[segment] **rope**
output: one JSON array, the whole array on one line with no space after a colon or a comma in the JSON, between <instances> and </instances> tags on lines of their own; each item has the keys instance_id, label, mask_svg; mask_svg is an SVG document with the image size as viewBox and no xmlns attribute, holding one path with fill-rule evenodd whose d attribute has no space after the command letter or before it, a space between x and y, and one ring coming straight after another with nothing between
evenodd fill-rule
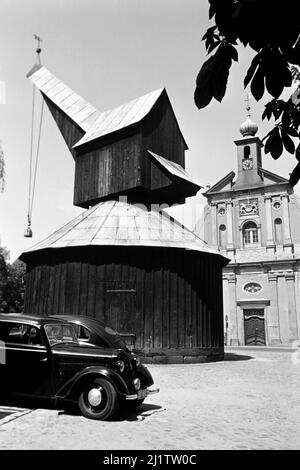
<instances>
[{"instance_id":1,"label":"rope","mask_svg":"<svg viewBox=\"0 0 300 470\"><path fill-rule=\"evenodd\" d=\"M34 84L33 87L32 109L31 124L31 131L30 154L29 182L28 201L28 215L27 213L28 221L28 225L31 226L31 221L33 208L34 196L35 192L37 171L38 165L40 144L42 125L44 106L44 100L42 100L38 132L36 153L35 157L34 172L33 174L33 158L34 136L34 129L35 107L35 94L36 88Z\"/></svg>"},{"instance_id":2,"label":"rope","mask_svg":"<svg viewBox=\"0 0 300 470\"><path fill-rule=\"evenodd\" d=\"M37 171L39 155L40 143L41 134L42 124L43 115L44 105L44 100L42 100L39 128L38 137L37 147L36 156L35 168L34 173L34 177L32 193L31 202L30 213L30 217L32 216L33 206L35 190L36 180Z\"/></svg>"},{"instance_id":3,"label":"rope","mask_svg":"<svg viewBox=\"0 0 300 470\"><path fill-rule=\"evenodd\" d=\"M31 130L30 151L30 155L29 176L29 180L28 201L28 212L27 216L28 218L28 222L30 225L30 221L31 213L30 215L31 195L32 174L33 149L33 145L34 127L34 120L35 100L35 85L33 84L32 104L31 125Z\"/></svg>"}]
</instances>

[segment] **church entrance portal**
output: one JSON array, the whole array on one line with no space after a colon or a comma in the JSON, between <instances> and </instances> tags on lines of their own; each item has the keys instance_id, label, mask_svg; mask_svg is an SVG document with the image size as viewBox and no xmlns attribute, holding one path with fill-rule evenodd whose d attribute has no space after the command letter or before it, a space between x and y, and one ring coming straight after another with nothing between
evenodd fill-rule
<instances>
[{"instance_id":1,"label":"church entrance portal","mask_svg":"<svg viewBox=\"0 0 300 470\"><path fill-rule=\"evenodd\" d=\"M244 309L244 321L245 341L245 345L250 345L255 346L264 345L266 344L265 339L265 328L264 309Z\"/></svg>"}]
</instances>

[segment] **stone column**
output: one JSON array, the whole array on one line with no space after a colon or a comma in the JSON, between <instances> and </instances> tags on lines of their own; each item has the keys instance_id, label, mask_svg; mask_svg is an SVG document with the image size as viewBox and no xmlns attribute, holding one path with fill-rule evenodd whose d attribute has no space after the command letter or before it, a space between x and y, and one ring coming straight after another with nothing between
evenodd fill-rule
<instances>
[{"instance_id":1,"label":"stone column","mask_svg":"<svg viewBox=\"0 0 300 470\"><path fill-rule=\"evenodd\" d=\"M228 321L229 337L229 345L234 346L239 346L240 342L238 336L238 322L237 313L236 290L236 277L234 273L227 276L228 281L229 295L229 317Z\"/></svg>"},{"instance_id":2,"label":"stone column","mask_svg":"<svg viewBox=\"0 0 300 470\"><path fill-rule=\"evenodd\" d=\"M213 247L217 247L218 245L217 236L218 238L217 227L217 204L215 203L211 203L211 227L212 239L211 237Z\"/></svg>"},{"instance_id":3,"label":"stone column","mask_svg":"<svg viewBox=\"0 0 300 470\"><path fill-rule=\"evenodd\" d=\"M278 285L278 308L279 312L280 332L280 338L283 344L288 344L290 338L289 321L288 308L287 287L284 272L280 271L278 273L278 277L277 281Z\"/></svg>"},{"instance_id":4,"label":"stone column","mask_svg":"<svg viewBox=\"0 0 300 470\"><path fill-rule=\"evenodd\" d=\"M267 249L267 252L274 252L274 248L273 229L272 219L271 206L271 197L266 195L265 200L266 219L267 233L267 241L266 245Z\"/></svg>"},{"instance_id":5,"label":"stone column","mask_svg":"<svg viewBox=\"0 0 300 470\"><path fill-rule=\"evenodd\" d=\"M287 194L283 194L285 195L281 195L282 206L283 226L283 239L284 251L287 253L292 253L292 245L290 227L289 207L288 206L289 199Z\"/></svg>"},{"instance_id":6,"label":"stone column","mask_svg":"<svg viewBox=\"0 0 300 470\"><path fill-rule=\"evenodd\" d=\"M290 342L296 341L298 337L298 333L297 314L296 309L295 286L295 276L293 271L290 271L285 274L287 290L288 298L288 312L289 324L290 338Z\"/></svg>"},{"instance_id":7,"label":"stone column","mask_svg":"<svg viewBox=\"0 0 300 470\"><path fill-rule=\"evenodd\" d=\"M269 345L279 344L281 343L280 336L280 328L279 313L278 302L277 279L277 274L275 273L269 272L268 279L269 283L270 295L270 305L268 309L268 313L266 319L266 324L268 331Z\"/></svg>"},{"instance_id":8,"label":"stone column","mask_svg":"<svg viewBox=\"0 0 300 470\"><path fill-rule=\"evenodd\" d=\"M233 225L232 208L233 204L231 201L227 201L226 204L227 224L227 248L230 250L234 249L233 248Z\"/></svg>"},{"instance_id":9,"label":"stone column","mask_svg":"<svg viewBox=\"0 0 300 470\"><path fill-rule=\"evenodd\" d=\"M300 338L300 272L296 270L295 275L295 285L296 303L296 312L297 318L298 332L298 336L297 338L299 342Z\"/></svg>"}]
</instances>

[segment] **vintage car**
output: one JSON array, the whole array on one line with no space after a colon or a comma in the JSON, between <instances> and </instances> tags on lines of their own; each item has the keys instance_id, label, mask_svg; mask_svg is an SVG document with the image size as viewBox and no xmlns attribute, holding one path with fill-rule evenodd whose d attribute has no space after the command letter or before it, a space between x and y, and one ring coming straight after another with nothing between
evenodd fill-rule
<instances>
[{"instance_id":1,"label":"vintage car","mask_svg":"<svg viewBox=\"0 0 300 470\"><path fill-rule=\"evenodd\" d=\"M0 314L0 396L12 396L17 395L49 398L56 401L65 400L77 401L79 408L85 417L102 420L108 419L121 406L131 402L136 406L144 400L149 393L157 393L158 389L150 390L146 387L154 383L149 372L147 386L137 377L137 359L120 344L103 345L102 347L93 347L83 344L78 341L74 325L66 320L53 317L39 317L20 314Z\"/></svg>"},{"instance_id":2,"label":"vintage car","mask_svg":"<svg viewBox=\"0 0 300 470\"><path fill-rule=\"evenodd\" d=\"M141 384L141 389L144 389L153 385L153 379L147 367L141 363L139 356L133 353L128 346L124 338L128 338L129 334L121 334L117 332L110 326L99 320L92 317L73 315L54 315L49 318L57 318L71 323L75 327L77 338L80 344L84 345L88 345L92 347L116 348L124 350L131 355L131 361L134 361L136 368L136 375L139 379ZM137 407L143 403L144 399L141 398L127 403L127 407Z\"/></svg>"}]
</instances>

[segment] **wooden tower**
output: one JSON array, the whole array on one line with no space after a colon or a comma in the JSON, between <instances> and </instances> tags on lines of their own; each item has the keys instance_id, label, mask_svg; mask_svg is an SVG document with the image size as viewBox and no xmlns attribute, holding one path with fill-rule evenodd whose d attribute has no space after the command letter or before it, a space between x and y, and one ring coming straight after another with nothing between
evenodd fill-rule
<instances>
[{"instance_id":1,"label":"wooden tower","mask_svg":"<svg viewBox=\"0 0 300 470\"><path fill-rule=\"evenodd\" d=\"M192 362L221 359L223 354L222 268L229 261L212 249L192 232L161 210L161 205L182 204L186 198L196 194L200 186L185 170L185 151L187 147L165 89L159 89L112 110L100 112L54 76L43 66L37 65L27 75L42 94L75 161L74 204L87 209L81 215L44 240L22 254L20 258L27 263L27 276L25 300L25 311L41 315L48 315L57 313L88 315L101 319L122 332L134 333L136 337L135 348L154 362Z\"/></svg>"}]
</instances>

